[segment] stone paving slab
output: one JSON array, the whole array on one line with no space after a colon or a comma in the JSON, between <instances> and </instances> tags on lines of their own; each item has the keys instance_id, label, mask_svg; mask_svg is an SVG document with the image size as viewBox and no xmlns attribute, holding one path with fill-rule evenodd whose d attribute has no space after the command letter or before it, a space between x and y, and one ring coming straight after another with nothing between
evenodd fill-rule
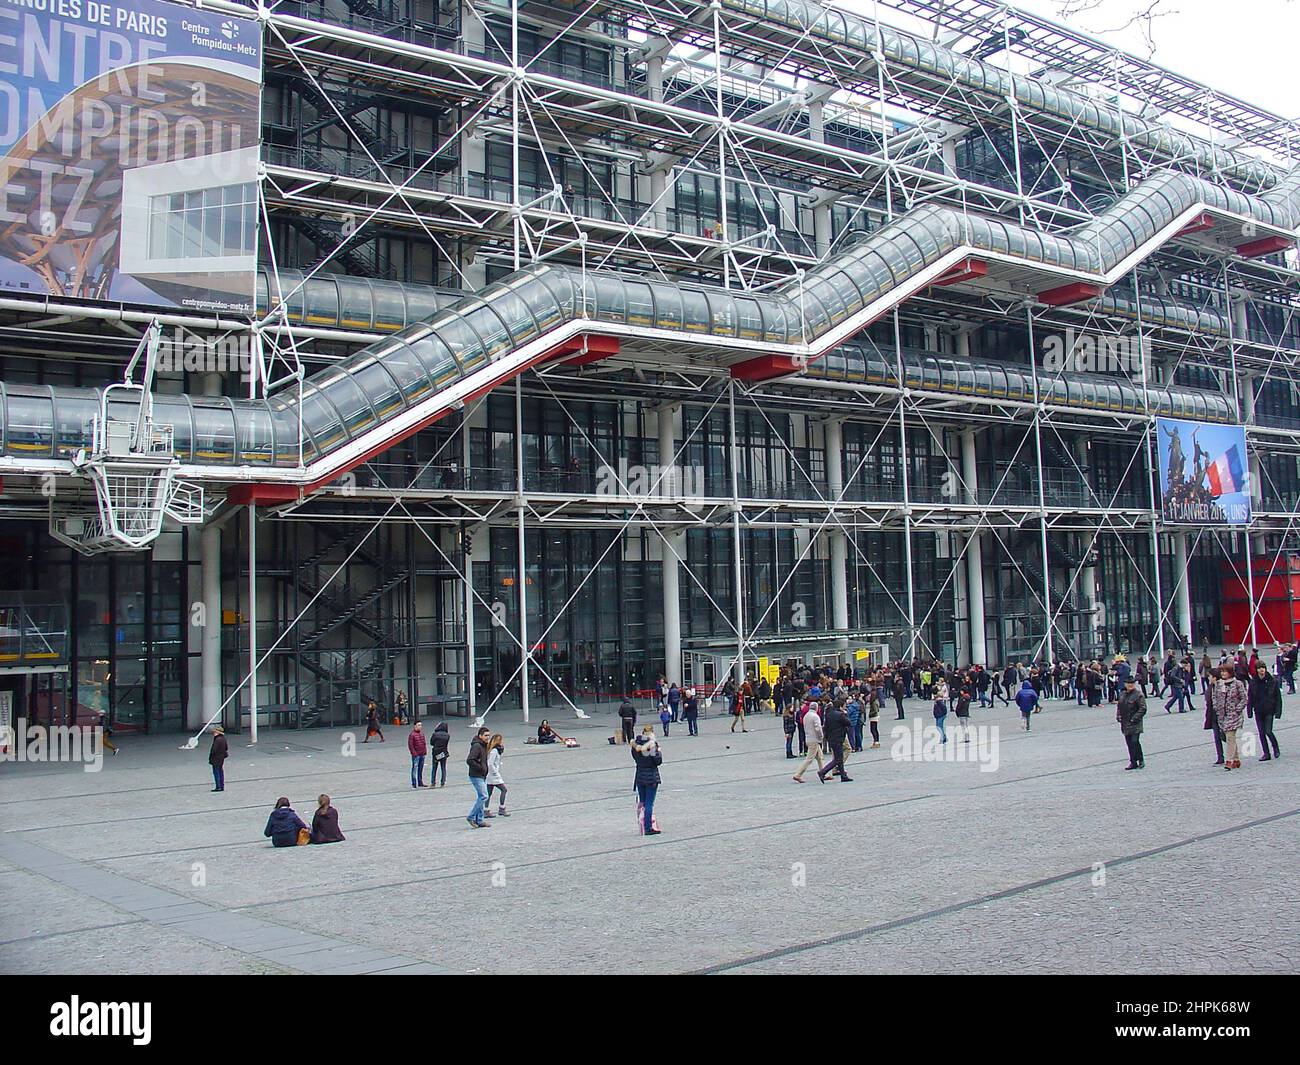
<instances>
[{"instance_id":1,"label":"stone paving slab","mask_svg":"<svg viewBox=\"0 0 1300 1065\"><path fill-rule=\"evenodd\" d=\"M488 722L508 737L505 767L513 816L474 832L463 821L473 798L463 769L471 728L454 721L448 788L411 790L404 728L387 728L388 742L345 750L343 730L321 730L249 751L233 736L227 793L211 794L205 747L182 753L175 737L133 737L98 775L63 766L0 766L0 886L18 876L24 898L52 900L55 936L28 941L29 925L0 912L0 965L8 971L101 971L64 942L102 943L113 921L132 921L122 971L183 971L203 959L217 971L416 974L420 972L943 971L1295 971L1300 917L1270 890L1291 880L1300 854L1300 698L1289 697L1278 731L1284 759L1230 773L1211 767L1212 747L1197 714L1148 716L1148 769L1128 774L1114 712L1052 701L1027 736L1007 709L975 711L974 722L1001 728L998 769L988 773L972 762L915 762L891 758L893 719L881 719L882 748L850 758L851 784L792 783L777 719L751 718L749 735L729 733L726 720L706 719L696 739L675 728L665 740L659 838L635 831L629 749L606 744L614 718L552 722L584 744L579 750L526 746L534 728L494 714ZM321 790L332 795L348 842L326 847L274 849L260 833L276 796L286 794L306 820ZM1225 888L1240 895L1241 948L1227 951L1211 903ZM1104 888L1090 885L1093 864L1114 862ZM928 707L912 702L908 716L929 729ZM81 933L69 899L88 906ZM1268 884L1248 899L1257 868ZM1268 857L1243 868L1242 853Z\"/></svg>"}]
</instances>

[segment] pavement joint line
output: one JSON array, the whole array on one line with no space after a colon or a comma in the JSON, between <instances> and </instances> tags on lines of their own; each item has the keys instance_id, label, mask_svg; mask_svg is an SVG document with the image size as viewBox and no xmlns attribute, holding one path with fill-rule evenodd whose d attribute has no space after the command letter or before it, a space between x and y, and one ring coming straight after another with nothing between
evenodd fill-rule
<instances>
[{"instance_id":1,"label":"pavement joint line","mask_svg":"<svg viewBox=\"0 0 1300 1065\"><path fill-rule=\"evenodd\" d=\"M928 911L803 943L775 949L690 971L685 975L713 975L830 946L838 945L925 921L936 919L978 906L1003 900L1094 873L1094 867L1090 865ZM1118 857L1103 861L1104 867L1111 868L1136 863L1162 854L1300 815L1300 808L1296 808Z\"/></svg>"},{"instance_id":2,"label":"pavement joint line","mask_svg":"<svg viewBox=\"0 0 1300 1065\"><path fill-rule=\"evenodd\" d=\"M265 953L285 950L292 944L314 945L316 950L370 950L366 945L291 927L265 918L213 907L206 913L158 921L148 917L148 911L159 907L132 907L126 904L132 895L153 900L170 897L175 905L206 905L180 895L134 881L122 874L86 865L75 860L54 863L40 860L41 856L54 854L36 843L0 840L0 857L29 873L71 888L81 894L111 906L135 918L107 926L112 927L140 923L169 928L234 951L264 960ZM248 930L242 934L217 936L217 928L208 935L196 929L206 925L224 926L227 933L243 925ZM249 936L264 946L262 952L233 944ZM74 869L81 875L65 878L50 874L61 869ZM295 965L276 958L269 958L287 968L297 969ZM408 965L428 964L416 958L404 959ZM29 863L23 859L24 852L37 863ZM403 956L387 954L397 960ZM297 970L310 973L311 969Z\"/></svg>"},{"instance_id":3,"label":"pavement joint line","mask_svg":"<svg viewBox=\"0 0 1300 1065\"><path fill-rule=\"evenodd\" d=\"M9 946L26 943L37 942L68 935L76 935L90 932L116 929L138 924L149 923L145 917L128 917L116 922L34 934L0 941L0 946Z\"/></svg>"}]
</instances>

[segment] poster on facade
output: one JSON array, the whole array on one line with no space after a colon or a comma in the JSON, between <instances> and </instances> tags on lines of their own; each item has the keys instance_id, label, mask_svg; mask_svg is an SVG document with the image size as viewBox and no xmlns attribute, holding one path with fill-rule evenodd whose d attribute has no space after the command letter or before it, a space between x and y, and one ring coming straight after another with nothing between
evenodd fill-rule
<instances>
[{"instance_id":1,"label":"poster on facade","mask_svg":"<svg viewBox=\"0 0 1300 1065\"><path fill-rule=\"evenodd\" d=\"M1244 427L1157 417L1157 428L1162 518L1166 523L1184 525L1248 525L1251 519L1251 488Z\"/></svg>"},{"instance_id":2,"label":"poster on facade","mask_svg":"<svg viewBox=\"0 0 1300 1065\"><path fill-rule=\"evenodd\" d=\"M258 23L159 0L0 0L0 296L22 295L247 314L254 310L258 219L257 178L260 136L261 40Z\"/></svg>"}]
</instances>

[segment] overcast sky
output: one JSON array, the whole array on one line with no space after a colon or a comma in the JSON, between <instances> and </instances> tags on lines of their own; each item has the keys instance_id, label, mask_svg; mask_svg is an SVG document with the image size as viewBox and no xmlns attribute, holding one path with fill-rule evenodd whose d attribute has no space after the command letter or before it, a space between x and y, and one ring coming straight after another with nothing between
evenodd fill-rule
<instances>
[{"instance_id":1,"label":"overcast sky","mask_svg":"<svg viewBox=\"0 0 1300 1065\"><path fill-rule=\"evenodd\" d=\"M1300 0L1159 0L1156 10L1163 13L1150 23L1155 46L1152 61L1290 118L1300 118ZM1153 0L1101 0L1094 9L1062 20L1061 12L1066 0L1014 0L1012 5L1063 22L1144 58L1149 54L1142 30L1135 25L1118 32L1104 32L1129 23L1136 11L1148 9ZM876 7L872 0L832 0L842 7L871 15ZM883 4L878 8L882 21L902 24L896 13Z\"/></svg>"}]
</instances>

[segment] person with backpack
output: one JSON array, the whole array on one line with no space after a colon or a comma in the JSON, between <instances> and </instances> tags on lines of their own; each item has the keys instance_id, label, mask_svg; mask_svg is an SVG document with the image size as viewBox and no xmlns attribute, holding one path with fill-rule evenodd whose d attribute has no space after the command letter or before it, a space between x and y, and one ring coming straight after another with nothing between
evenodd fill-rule
<instances>
[{"instance_id":1,"label":"person with backpack","mask_svg":"<svg viewBox=\"0 0 1300 1065\"><path fill-rule=\"evenodd\" d=\"M448 758L450 736L447 723L442 720L434 729L432 734L429 738L431 742L432 761L430 771L430 787L446 787L446 770ZM441 784L436 783L440 775Z\"/></svg>"},{"instance_id":2,"label":"person with backpack","mask_svg":"<svg viewBox=\"0 0 1300 1065\"><path fill-rule=\"evenodd\" d=\"M1021 688L1016 695L1015 700L1022 715L1025 732L1031 731L1031 716L1038 704L1038 696L1030 682L1027 678L1022 684Z\"/></svg>"},{"instance_id":3,"label":"person with backpack","mask_svg":"<svg viewBox=\"0 0 1300 1065\"><path fill-rule=\"evenodd\" d=\"M487 800L484 810L484 818L490 818L497 816L490 811L490 803L494 789L499 792L499 802L497 814L504 818L509 816L505 808L507 788L501 772L501 763L504 752L504 742L501 734L493 734L488 744L487 785Z\"/></svg>"},{"instance_id":4,"label":"person with backpack","mask_svg":"<svg viewBox=\"0 0 1300 1065\"><path fill-rule=\"evenodd\" d=\"M653 813L657 790L661 782L659 768L662 763L662 755L651 726L647 725L639 737L632 744L631 751L636 767L634 785L641 813L641 825L644 835L655 835L661 833Z\"/></svg>"},{"instance_id":5,"label":"person with backpack","mask_svg":"<svg viewBox=\"0 0 1300 1065\"><path fill-rule=\"evenodd\" d=\"M466 761L469 779L475 794L475 803L466 819L473 828L489 828L484 819L485 806L488 796L486 780L488 772L488 747L490 731L486 726L479 728L471 744Z\"/></svg>"}]
</instances>

